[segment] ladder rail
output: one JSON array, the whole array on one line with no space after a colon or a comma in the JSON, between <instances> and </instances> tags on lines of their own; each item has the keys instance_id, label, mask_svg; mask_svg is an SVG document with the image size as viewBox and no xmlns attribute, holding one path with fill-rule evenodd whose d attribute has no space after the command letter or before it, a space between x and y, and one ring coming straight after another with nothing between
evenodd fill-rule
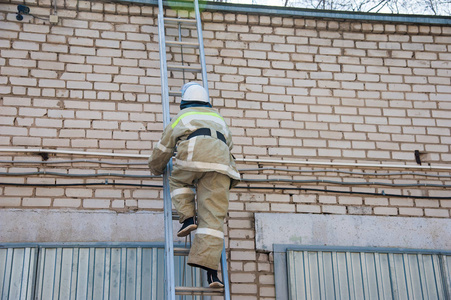
<instances>
[{"instance_id":1,"label":"ladder rail","mask_svg":"<svg viewBox=\"0 0 451 300\"><path fill-rule=\"evenodd\" d=\"M165 236L165 288L167 300L176 300L176 290L183 288L175 286L175 272L173 230L173 218L172 203L170 195L169 182L169 178L172 168L172 158L168 164L163 175L163 185ZM169 95L173 96L178 92L169 91L168 80L168 71L169 67L167 63L166 49L166 45L165 19L174 22L176 18L164 18L164 11L163 0L158 0L159 13L158 14L158 28L159 40L160 62L161 88L161 93L163 117L163 124L165 128L170 122ZM202 83L209 97L209 92L207 74L205 54L203 39L202 26L198 0L193 0L194 4L195 18L193 21L187 20L179 20L186 23L196 23L197 31L198 44L200 69L196 70L194 67L176 68L183 71L193 69L193 71L200 71L202 78ZM221 264L222 278L224 286L222 293L225 300L230 300L230 290L225 246L224 242L221 257ZM195 295L194 290L201 291L198 295L206 296L211 295L217 295L218 290L209 292L200 288L188 288L188 290L195 289L190 291L186 295ZM183 54L183 46L188 46L193 47L193 43L182 42L179 36L179 43L168 41L169 47L173 44L182 47ZM184 254L177 253L176 255L186 255L186 250Z\"/></svg>"},{"instance_id":2,"label":"ladder rail","mask_svg":"<svg viewBox=\"0 0 451 300\"><path fill-rule=\"evenodd\" d=\"M223 248L221 255L221 267L222 277L224 285L224 299L226 300L230 300L230 290L228 276L227 262L226 255L225 246L225 242Z\"/></svg>"},{"instance_id":3,"label":"ladder rail","mask_svg":"<svg viewBox=\"0 0 451 300\"><path fill-rule=\"evenodd\" d=\"M208 84L205 53L204 47L202 27L199 5L198 0L194 0L195 12L195 17L197 25L197 30L199 49L199 58L202 71L202 79L203 85L207 92L209 98L209 89ZM221 259L220 263L221 263L222 278L224 285L224 292L223 290L225 300L230 300L230 292L228 276L227 262L225 248L225 241L223 244L223 249L221 255Z\"/></svg>"},{"instance_id":4,"label":"ladder rail","mask_svg":"<svg viewBox=\"0 0 451 300\"><path fill-rule=\"evenodd\" d=\"M202 26L200 13L198 0L194 0L195 16L196 21L197 25L197 31L199 47L199 55L201 67L202 71L201 70L203 86L206 89L208 97L209 95L209 91L208 84L206 67L206 63L204 47L203 39Z\"/></svg>"},{"instance_id":5,"label":"ladder rail","mask_svg":"<svg viewBox=\"0 0 451 300\"><path fill-rule=\"evenodd\" d=\"M172 158L166 168L163 175L163 188L164 210L165 240L165 290L166 299L171 300L175 300L175 273L173 236L172 211L172 204L169 187L169 178L172 167ZM168 85L166 49L165 40L164 15L163 1L159 0L158 27L159 32L160 62L161 86L162 109L163 113L163 124L165 128L170 122L169 97Z\"/></svg>"}]
</instances>

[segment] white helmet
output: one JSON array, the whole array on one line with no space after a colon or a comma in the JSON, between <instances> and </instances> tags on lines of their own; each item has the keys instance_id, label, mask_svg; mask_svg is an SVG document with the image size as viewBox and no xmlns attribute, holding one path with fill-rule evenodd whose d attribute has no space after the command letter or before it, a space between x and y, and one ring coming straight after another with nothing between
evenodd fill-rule
<instances>
[{"instance_id":1,"label":"white helmet","mask_svg":"<svg viewBox=\"0 0 451 300\"><path fill-rule=\"evenodd\" d=\"M185 84L182 88L182 101L191 102L201 102L210 103L209 99L208 94L205 88L198 83L194 82L190 82Z\"/></svg>"}]
</instances>

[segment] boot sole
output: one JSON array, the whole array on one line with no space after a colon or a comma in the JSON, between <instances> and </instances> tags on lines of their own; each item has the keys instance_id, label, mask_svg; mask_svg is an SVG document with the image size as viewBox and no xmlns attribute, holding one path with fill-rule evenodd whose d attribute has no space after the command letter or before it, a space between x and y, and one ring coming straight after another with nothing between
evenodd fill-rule
<instances>
[{"instance_id":1,"label":"boot sole","mask_svg":"<svg viewBox=\"0 0 451 300\"><path fill-rule=\"evenodd\" d=\"M197 229L197 225L195 224L191 224L193 225L190 225L185 228L177 233L177 236L180 237L184 237L188 235L193 231Z\"/></svg>"},{"instance_id":2,"label":"boot sole","mask_svg":"<svg viewBox=\"0 0 451 300\"><path fill-rule=\"evenodd\" d=\"M222 288L225 286L219 282L213 282L209 284L209 287L212 288Z\"/></svg>"}]
</instances>

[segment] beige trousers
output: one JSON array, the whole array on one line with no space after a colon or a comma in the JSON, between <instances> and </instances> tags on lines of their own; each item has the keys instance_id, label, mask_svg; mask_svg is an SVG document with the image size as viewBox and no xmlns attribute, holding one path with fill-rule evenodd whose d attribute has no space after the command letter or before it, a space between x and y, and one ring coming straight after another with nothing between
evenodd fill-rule
<instances>
[{"instance_id":1,"label":"beige trousers","mask_svg":"<svg viewBox=\"0 0 451 300\"><path fill-rule=\"evenodd\" d=\"M174 167L170 179L170 186L172 202L180 216L180 223L191 217L196 216L195 205L195 188L197 188L197 215L198 227L193 241L188 259L188 265L204 267L217 270L220 260L224 238L223 230L224 220L228 210L230 179L227 175L215 172L197 172L185 171Z\"/></svg>"}]
</instances>

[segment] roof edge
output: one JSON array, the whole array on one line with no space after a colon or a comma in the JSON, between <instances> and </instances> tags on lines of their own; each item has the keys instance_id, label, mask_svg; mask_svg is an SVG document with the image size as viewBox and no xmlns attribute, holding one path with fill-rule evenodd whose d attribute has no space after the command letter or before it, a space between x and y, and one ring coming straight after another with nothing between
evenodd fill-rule
<instances>
[{"instance_id":1,"label":"roof edge","mask_svg":"<svg viewBox=\"0 0 451 300\"><path fill-rule=\"evenodd\" d=\"M208 11L231 12L235 13L252 14L272 16L299 17L312 18L320 18L338 20L349 20L375 22L413 24L442 25L451 25L451 17L443 16L421 15L393 14L359 12L339 11L323 10L300 8L271 6L227 3L201 1L199 6L203 10ZM116 2L134 3L139 4L154 5L158 5L158 0L120 0ZM188 2L170 1L164 1L164 5L169 5L173 7L188 8L193 6Z\"/></svg>"}]
</instances>

